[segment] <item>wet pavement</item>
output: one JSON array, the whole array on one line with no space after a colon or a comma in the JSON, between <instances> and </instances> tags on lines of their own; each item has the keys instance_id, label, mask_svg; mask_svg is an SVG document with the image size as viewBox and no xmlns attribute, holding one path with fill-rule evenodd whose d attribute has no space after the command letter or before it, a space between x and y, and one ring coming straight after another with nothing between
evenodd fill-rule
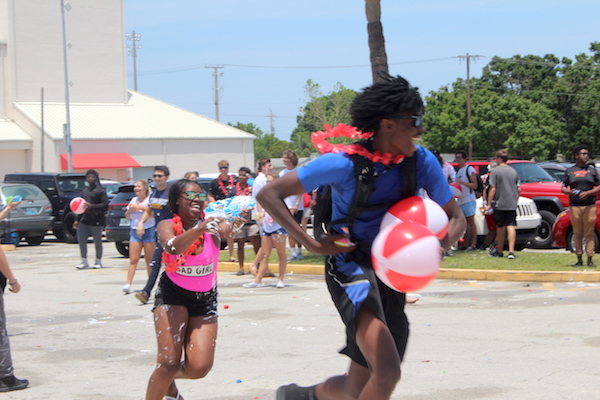
<instances>
[{"instance_id":1,"label":"wet pavement","mask_svg":"<svg viewBox=\"0 0 600 400\"><path fill-rule=\"evenodd\" d=\"M403 368L403 376L392 399L419 400L431 399L542 400L575 399L579 400L598 399L600 342L600 284L580 282L515 282L438 279L420 293L422 297L416 304L407 306L412 331ZM141 305L134 296L122 294L128 261L117 253L112 243L105 243L104 269L77 271L78 246L49 241L35 247L26 245L5 254L23 287L22 293L4 295L16 377L30 379L31 387L26 390L2 394L3 399L142 399L157 353L150 305ZM287 277L285 289L275 289L276 279L264 280L272 286L247 290L241 286L250 280L249 276L235 276L233 270L220 273L219 335L214 368L204 380L177 381L185 400L274 399L277 386L293 382L303 385L313 384L328 376L345 372L349 359L336 353L344 342L343 326L332 304L321 276L295 273ZM146 279L145 268L138 268L132 288L140 290Z\"/></svg>"}]
</instances>

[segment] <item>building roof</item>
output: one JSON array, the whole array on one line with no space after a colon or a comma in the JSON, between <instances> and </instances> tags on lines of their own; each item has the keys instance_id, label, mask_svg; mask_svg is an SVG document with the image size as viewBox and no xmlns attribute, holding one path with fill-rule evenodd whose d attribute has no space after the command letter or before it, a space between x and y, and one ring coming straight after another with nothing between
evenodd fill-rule
<instances>
[{"instance_id":1,"label":"building roof","mask_svg":"<svg viewBox=\"0 0 600 400\"><path fill-rule=\"evenodd\" d=\"M11 141L23 141L32 142L32 137L13 121L4 119L0 119L0 141L4 142Z\"/></svg>"},{"instance_id":2,"label":"building roof","mask_svg":"<svg viewBox=\"0 0 600 400\"><path fill-rule=\"evenodd\" d=\"M92 103L80 104L70 104L71 133L72 140L127 139L255 139L254 135L140 93L133 91L129 91L129 101L124 104L96 104ZM58 141L63 138L63 125L66 121L66 111L64 103L44 103L44 128L49 136ZM41 117L40 102L32 103L15 102L15 108L19 110L28 118L36 124L41 127Z\"/></svg>"}]
</instances>

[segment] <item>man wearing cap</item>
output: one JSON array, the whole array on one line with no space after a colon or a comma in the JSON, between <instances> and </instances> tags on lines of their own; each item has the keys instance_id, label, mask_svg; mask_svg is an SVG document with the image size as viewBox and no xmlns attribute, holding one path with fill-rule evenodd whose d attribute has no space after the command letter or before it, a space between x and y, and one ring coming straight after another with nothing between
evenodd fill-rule
<instances>
[{"instance_id":1,"label":"man wearing cap","mask_svg":"<svg viewBox=\"0 0 600 400\"><path fill-rule=\"evenodd\" d=\"M99 182L99 178L98 174L95 170L91 169L86 172L86 181L89 185L82 190L81 196L86 202L86 209L83 214L78 214L72 227L77 231L77 237L79 245L81 258L81 263L76 266L77 269L85 269L90 268L87 259L87 240L91 234L95 245L95 262L92 268L102 268L101 260L103 251L102 240L102 233L105 226L105 213L108 208L108 199L106 191Z\"/></svg>"}]
</instances>

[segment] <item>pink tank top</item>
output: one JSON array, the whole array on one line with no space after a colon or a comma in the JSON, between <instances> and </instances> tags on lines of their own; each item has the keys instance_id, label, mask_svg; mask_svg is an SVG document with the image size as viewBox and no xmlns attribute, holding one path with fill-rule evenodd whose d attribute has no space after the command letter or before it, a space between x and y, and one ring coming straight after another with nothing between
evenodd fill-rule
<instances>
[{"instance_id":1,"label":"pink tank top","mask_svg":"<svg viewBox=\"0 0 600 400\"><path fill-rule=\"evenodd\" d=\"M177 285L187 290L197 292L206 292L216 287L217 283L217 269L219 250L214 243L213 237L209 234L205 232L204 237L204 248L201 254L188 256L184 265L178 267L177 272L165 272L171 281ZM169 260L175 259L176 255L169 255Z\"/></svg>"}]
</instances>

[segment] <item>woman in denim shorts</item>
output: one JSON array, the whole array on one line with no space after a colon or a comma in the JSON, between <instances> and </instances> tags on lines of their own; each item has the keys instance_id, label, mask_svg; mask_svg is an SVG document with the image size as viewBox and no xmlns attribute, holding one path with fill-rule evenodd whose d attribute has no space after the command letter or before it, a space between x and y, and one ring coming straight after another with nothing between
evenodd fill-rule
<instances>
[{"instance_id":1,"label":"woman in denim shorts","mask_svg":"<svg viewBox=\"0 0 600 400\"><path fill-rule=\"evenodd\" d=\"M156 244L155 239L155 223L154 214L149 205L149 199L150 189L147 181L143 180L135 181L134 190L135 195L127 206L125 217L131 220L130 227L129 256L130 260L126 283L123 288L123 292L127 294L131 293L131 286L143 248L148 276L151 272L151 267L150 265Z\"/></svg>"}]
</instances>

